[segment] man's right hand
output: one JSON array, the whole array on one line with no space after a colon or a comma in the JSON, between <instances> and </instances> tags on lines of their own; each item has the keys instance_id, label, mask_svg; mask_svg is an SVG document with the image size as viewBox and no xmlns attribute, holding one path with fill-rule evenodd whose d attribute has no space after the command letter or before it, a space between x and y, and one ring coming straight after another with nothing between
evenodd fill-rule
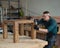
<instances>
[{"instance_id":1,"label":"man's right hand","mask_svg":"<svg viewBox=\"0 0 60 48\"><path fill-rule=\"evenodd\" d=\"M39 27L36 25L34 25L34 29L39 30Z\"/></svg>"}]
</instances>

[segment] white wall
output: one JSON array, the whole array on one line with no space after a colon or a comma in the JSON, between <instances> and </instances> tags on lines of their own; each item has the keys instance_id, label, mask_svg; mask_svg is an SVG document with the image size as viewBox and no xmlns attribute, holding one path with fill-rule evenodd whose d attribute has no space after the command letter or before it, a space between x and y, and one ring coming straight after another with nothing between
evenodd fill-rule
<instances>
[{"instance_id":1,"label":"white wall","mask_svg":"<svg viewBox=\"0 0 60 48\"><path fill-rule=\"evenodd\" d=\"M39 16L43 13L42 12L47 10L50 11L51 15L54 16L60 16L60 0L21 0L22 5L25 9L24 8L25 12L25 15L29 16L27 15L35 16ZM27 9L27 10L26 11L26 9Z\"/></svg>"}]
</instances>

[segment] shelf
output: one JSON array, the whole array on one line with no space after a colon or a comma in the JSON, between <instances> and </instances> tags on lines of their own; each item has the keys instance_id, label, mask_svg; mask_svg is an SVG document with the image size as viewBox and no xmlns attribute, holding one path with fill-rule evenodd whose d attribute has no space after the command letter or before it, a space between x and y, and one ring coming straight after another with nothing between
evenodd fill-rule
<instances>
[{"instance_id":1,"label":"shelf","mask_svg":"<svg viewBox=\"0 0 60 48\"><path fill-rule=\"evenodd\" d=\"M9 8L11 9L7 9L10 10L17 10L22 8Z\"/></svg>"},{"instance_id":2,"label":"shelf","mask_svg":"<svg viewBox=\"0 0 60 48\"><path fill-rule=\"evenodd\" d=\"M20 0L0 0L3 1L7 1L6 5L9 5L5 8L4 7L3 15L6 17L10 17L8 18L12 17L11 18L15 17L18 18L19 17L19 13L17 12L21 9L20 6ZM16 7L15 5L16 3ZM13 3L13 1L14 1L14 2ZM15 2L16 1L18 2ZM7 4L7 3L8 3L9 4Z\"/></svg>"}]
</instances>

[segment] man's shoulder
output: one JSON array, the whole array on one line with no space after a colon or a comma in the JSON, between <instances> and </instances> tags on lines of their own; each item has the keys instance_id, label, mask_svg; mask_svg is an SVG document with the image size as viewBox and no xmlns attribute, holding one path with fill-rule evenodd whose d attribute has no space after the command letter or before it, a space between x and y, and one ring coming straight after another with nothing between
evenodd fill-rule
<instances>
[{"instance_id":1,"label":"man's shoulder","mask_svg":"<svg viewBox=\"0 0 60 48\"><path fill-rule=\"evenodd\" d=\"M52 16L50 19L51 22L56 22L56 21Z\"/></svg>"},{"instance_id":2,"label":"man's shoulder","mask_svg":"<svg viewBox=\"0 0 60 48\"><path fill-rule=\"evenodd\" d=\"M39 21L43 21L42 17Z\"/></svg>"},{"instance_id":3,"label":"man's shoulder","mask_svg":"<svg viewBox=\"0 0 60 48\"><path fill-rule=\"evenodd\" d=\"M57 23L55 19L53 18L50 19L50 24L54 26L55 25L57 25Z\"/></svg>"}]
</instances>

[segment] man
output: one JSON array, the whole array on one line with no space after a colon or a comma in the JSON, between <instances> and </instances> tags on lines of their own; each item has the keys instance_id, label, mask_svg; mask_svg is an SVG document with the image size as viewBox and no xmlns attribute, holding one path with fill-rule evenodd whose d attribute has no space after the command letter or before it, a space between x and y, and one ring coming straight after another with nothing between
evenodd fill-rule
<instances>
[{"instance_id":1,"label":"man","mask_svg":"<svg viewBox=\"0 0 60 48\"><path fill-rule=\"evenodd\" d=\"M39 30L41 32L47 33L46 37L46 41L48 41L48 45L43 48L53 48L53 44L54 45L57 33L57 24L55 20L51 17L49 11L44 11L43 14L42 19L38 20L37 23L38 25L41 24L46 27L44 28L39 28L36 24L34 28L34 29Z\"/></svg>"}]
</instances>

